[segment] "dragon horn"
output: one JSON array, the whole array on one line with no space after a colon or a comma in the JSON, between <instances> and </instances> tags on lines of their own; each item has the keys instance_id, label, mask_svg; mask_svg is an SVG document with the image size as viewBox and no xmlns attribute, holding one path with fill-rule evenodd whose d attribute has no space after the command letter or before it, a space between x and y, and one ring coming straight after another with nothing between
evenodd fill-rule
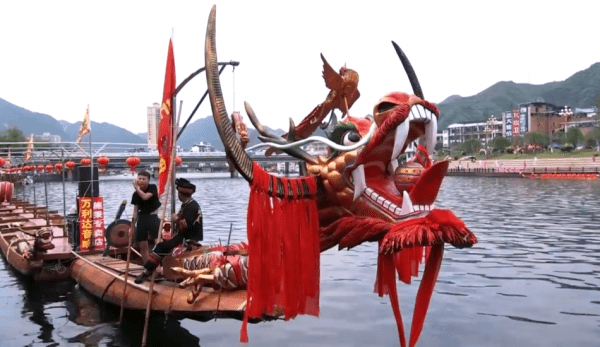
<instances>
[{"instance_id":1,"label":"dragon horn","mask_svg":"<svg viewBox=\"0 0 600 347\"><path fill-rule=\"evenodd\" d=\"M398 45L393 41L391 41L398 55L407 74L413 90L414 94L420 98L424 99L423 93L417 77L415 72L407 57Z\"/></svg>"},{"instance_id":2,"label":"dragon horn","mask_svg":"<svg viewBox=\"0 0 600 347\"><path fill-rule=\"evenodd\" d=\"M232 160L236 168L247 181L252 182L253 176L253 162L247 154L237 138L233 127L229 119L224 102L219 77L217 61L215 32L216 10L216 6L213 6L210 13L207 27L205 47L205 56L206 74L209 98L216 127L223 143L228 157Z\"/></svg>"}]
</instances>

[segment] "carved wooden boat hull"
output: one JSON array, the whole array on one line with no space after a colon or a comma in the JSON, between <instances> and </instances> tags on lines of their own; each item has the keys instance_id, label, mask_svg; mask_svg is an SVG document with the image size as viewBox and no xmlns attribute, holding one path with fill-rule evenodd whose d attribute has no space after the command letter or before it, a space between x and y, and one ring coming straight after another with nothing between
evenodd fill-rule
<instances>
[{"instance_id":1,"label":"carved wooden boat hull","mask_svg":"<svg viewBox=\"0 0 600 347\"><path fill-rule=\"evenodd\" d=\"M218 292L209 288L204 288L196 300L190 305L187 301L189 290L178 287L177 283L165 280L157 280L154 285L151 307L152 311L168 312L172 314L181 315L191 318L204 319L213 317L217 314L230 316L236 318L242 318L246 305L246 290ZM119 306L121 304L125 282L115 277L124 277L125 261L109 257L95 256L84 256L85 260L78 258L71 266L71 277L88 292L106 302ZM130 264L127 289L126 287L124 304L126 309L139 310L145 310L149 299L148 293L150 284L149 280L137 286L133 282L136 276L142 272L143 268L136 264Z\"/></svg>"}]
</instances>

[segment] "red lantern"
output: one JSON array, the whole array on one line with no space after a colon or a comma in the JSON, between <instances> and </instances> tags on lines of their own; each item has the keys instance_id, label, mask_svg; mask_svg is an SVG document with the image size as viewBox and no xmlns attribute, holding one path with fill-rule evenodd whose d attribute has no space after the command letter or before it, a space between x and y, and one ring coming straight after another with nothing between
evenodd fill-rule
<instances>
[{"instance_id":1,"label":"red lantern","mask_svg":"<svg viewBox=\"0 0 600 347\"><path fill-rule=\"evenodd\" d=\"M54 168L54 166L50 164L47 164L45 167L47 173L51 173Z\"/></svg>"},{"instance_id":2,"label":"red lantern","mask_svg":"<svg viewBox=\"0 0 600 347\"><path fill-rule=\"evenodd\" d=\"M72 161L69 161L65 163L66 166L69 171L71 171L75 168L76 164L76 163Z\"/></svg>"},{"instance_id":3,"label":"red lantern","mask_svg":"<svg viewBox=\"0 0 600 347\"><path fill-rule=\"evenodd\" d=\"M56 163L54 166L57 171L58 172L62 172L63 166L63 164L61 163Z\"/></svg>"},{"instance_id":4,"label":"red lantern","mask_svg":"<svg viewBox=\"0 0 600 347\"><path fill-rule=\"evenodd\" d=\"M38 165L37 168L38 173L42 173L44 170L44 165Z\"/></svg>"},{"instance_id":5,"label":"red lantern","mask_svg":"<svg viewBox=\"0 0 600 347\"><path fill-rule=\"evenodd\" d=\"M140 163L140 158L135 156L130 156L132 157L128 157L126 160L127 165L129 166L132 173L135 173L137 165L141 164Z\"/></svg>"},{"instance_id":6,"label":"red lantern","mask_svg":"<svg viewBox=\"0 0 600 347\"><path fill-rule=\"evenodd\" d=\"M99 165L101 170L105 170L107 166L110 161L110 160L108 157L102 156L98 158L97 157L97 162Z\"/></svg>"},{"instance_id":7,"label":"red lantern","mask_svg":"<svg viewBox=\"0 0 600 347\"><path fill-rule=\"evenodd\" d=\"M0 157L0 166L2 166L6 163L5 162L4 158Z\"/></svg>"},{"instance_id":8,"label":"red lantern","mask_svg":"<svg viewBox=\"0 0 600 347\"><path fill-rule=\"evenodd\" d=\"M176 166L180 166L182 163L182 158L180 156L176 156L176 158L175 162Z\"/></svg>"},{"instance_id":9,"label":"red lantern","mask_svg":"<svg viewBox=\"0 0 600 347\"><path fill-rule=\"evenodd\" d=\"M82 158L80 162L82 166L89 166L91 165L91 161L90 158Z\"/></svg>"}]
</instances>

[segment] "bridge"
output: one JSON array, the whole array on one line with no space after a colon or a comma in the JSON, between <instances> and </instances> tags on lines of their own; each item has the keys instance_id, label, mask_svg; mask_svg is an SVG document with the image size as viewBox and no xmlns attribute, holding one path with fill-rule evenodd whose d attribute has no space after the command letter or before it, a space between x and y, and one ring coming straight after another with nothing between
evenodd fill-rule
<instances>
[{"instance_id":1,"label":"bridge","mask_svg":"<svg viewBox=\"0 0 600 347\"><path fill-rule=\"evenodd\" d=\"M83 158L90 158L90 152L95 165L99 165L97 159L101 157L107 157L109 161L106 170L122 171L129 168L126 160L130 157L136 157L140 159L139 169L143 169L153 172L158 170L159 157L157 150L149 150L145 144L92 143L91 149L83 143L65 143L57 144L47 143L44 148L35 142L36 147L31 153L31 157L27 165L44 165L60 163L71 161L75 163L78 168ZM198 152L180 151L175 154L182 159L182 164L178 171L210 171L214 170L222 171L227 169L227 159L224 151L202 151ZM286 154L273 155L268 157L264 155L264 151L257 152L253 151L247 151L248 155L255 161L269 165L270 164L276 165L281 163L285 164L284 172L289 172L290 163L297 163L302 161ZM18 147L11 146L11 156L12 166L17 166L23 164L26 150L22 145ZM7 158L7 153L0 153L2 157Z\"/></svg>"}]
</instances>

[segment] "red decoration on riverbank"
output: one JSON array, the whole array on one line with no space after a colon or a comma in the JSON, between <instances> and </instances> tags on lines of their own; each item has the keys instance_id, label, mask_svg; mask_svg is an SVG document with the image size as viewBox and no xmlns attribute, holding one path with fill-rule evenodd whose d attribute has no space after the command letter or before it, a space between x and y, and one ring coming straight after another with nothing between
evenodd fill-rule
<instances>
[{"instance_id":1,"label":"red decoration on riverbank","mask_svg":"<svg viewBox=\"0 0 600 347\"><path fill-rule=\"evenodd\" d=\"M83 158L82 160L81 158L80 164L83 166L90 166L91 164L91 159L89 158Z\"/></svg>"},{"instance_id":2,"label":"red decoration on riverbank","mask_svg":"<svg viewBox=\"0 0 600 347\"><path fill-rule=\"evenodd\" d=\"M67 169L68 169L69 173L70 172L75 168L76 164L75 162L71 161L67 161L65 164Z\"/></svg>"},{"instance_id":3,"label":"red decoration on riverbank","mask_svg":"<svg viewBox=\"0 0 600 347\"><path fill-rule=\"evenodd\" d=\"M42 173L44 170L44 165L39 165L35 168L37 168L38 173Z\"/></svg>"},{"instance_id":4,"label":"red decoration on riverbank","mask_svg":"<svg viewBox=\"0 0 600 347\"><path fill-rule=\"evenodd\" d=\"M47 173L51 173L53 171L54 167L52 164L47 164L45 167L45 169Z\"/></svg>"},{"instance_id":5,"label":"red decoration on riverbank","mask_svg":"<svg viewBox=\"0 0 600 347\"><path fill-rule=\"evenodd\" d=\"M141 162L139 157L135 156L130 156L132 157L128 157L126 160L127 165L130 167L130 172L131 170L132 174L136 172L136 169L137 167L140 163Z\"/></svg>"},{"instance_id":6,"label":"red decoration on riverbank","mask_svg":"<svg viewBox=\"0 0 600 347\"><path fill-rule=\"evenodd\" d=\"M182 158L180 156L176 156L176 161L175 163L177 167L181 165L182 163Z\"/></svg>"},{"instance_id":7,"label":"red decoration on riverbank","mask_svg":"<svg viewBox=\"0 0 600 347\"><path fill-rule=\"evenodd\" d=\"M57 172L60 172L58 173L62 172L63 166L63 164L61 163L56 163L54 166Z\"/></svg>"},{"instance_id":8,"label":"red decoration on riverbank","mask_svg":"<svg viewBox=\"0 0 600 347\"><path fill-rule=\"evenodd\" d=\"M5 159L1 157L0 158L0 166L3 166L5 163Z\"/></svg>"},{"instance_id":9,"label":"red decoration on riverbank","mask_svg":"<svg viewBox=\"0 0 600 347\"><path fill-rule=\"evenodd\" d=\"M106 170L106 168L110 160L108 157L102 156L98 158L97 157L97 162L99 165L101 170Z\"/></svg>"}]
</instances>

